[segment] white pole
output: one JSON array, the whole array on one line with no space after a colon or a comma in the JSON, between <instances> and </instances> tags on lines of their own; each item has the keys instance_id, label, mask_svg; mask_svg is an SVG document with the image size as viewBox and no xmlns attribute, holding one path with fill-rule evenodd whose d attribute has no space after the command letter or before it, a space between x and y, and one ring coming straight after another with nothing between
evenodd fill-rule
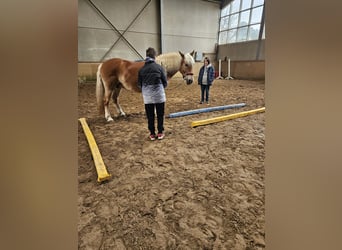
<instances>
[{"instance_id":1,"label":"white pole","mask_svg":"<svg viewBox=\"0 0 342 250\"><path fill-rule=\"evenodd\" d=\"M221 75L221 59L219 59L219 76L215 79L223 79L223 77Z\"/></svg>"},{"instance_id":2,"label":"white pole","mask_svg":"<svg viewBox=\"0 0 342 250\"><path fill-rule=\"evenodd\" d=\"M224 79L228 80L233 79L235 78L231 77L230 72L230 57L228 60L228 76Z\"/></svg>"}]
</instances>

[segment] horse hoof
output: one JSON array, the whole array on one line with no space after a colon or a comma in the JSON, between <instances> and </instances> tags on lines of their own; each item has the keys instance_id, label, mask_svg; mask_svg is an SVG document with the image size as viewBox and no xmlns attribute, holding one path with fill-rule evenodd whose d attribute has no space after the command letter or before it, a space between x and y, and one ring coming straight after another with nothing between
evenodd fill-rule
<instances>
[{"instance_id":1,"label":"horse hoof","mask_svg":"<svg viewBox=\"0 0 342 250\"><path fill-rule=\"evenodd\" d=\"M107 122L109 122L114 121L112 117L108 117L110 118L107 118Z\"/></svg>"}]
</instances>

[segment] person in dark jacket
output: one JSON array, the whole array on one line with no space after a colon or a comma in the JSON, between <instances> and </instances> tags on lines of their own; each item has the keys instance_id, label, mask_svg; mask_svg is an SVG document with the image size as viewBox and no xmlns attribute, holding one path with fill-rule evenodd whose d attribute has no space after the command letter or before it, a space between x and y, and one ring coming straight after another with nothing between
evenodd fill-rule
<instances>
[{"instance_id":1,"label":"person in dark jacket","mask_svg":"<svg viewBox=\"0 0 342 250\"><path fill-rule=\"evenodd\" d=\"M210 64L210 62L209 58L205 57L204 60L204 64L200 69L198 79L198 84L200 85L201 89L201 99L200 103L201 105L204 101L204 97L207 104L209 105L209 93L210 87L214 81L215 75L214 67Z\"/></svg>"},{"instance_id":2,"label":"person in dark jacket","mask_svg":"<svg viewBox=\"0 0 342 250\"><path fill-rule=\"evenodd\" d=\"M142 91L143 99L145 107L146 114L148 121L148 128L150 132L149 140L155 140L157 136L157 138L160 140L164 138L164 112L166 99L165 90L167 86L167 80L166 75L164 69L160 65L155 62L156 53L155 49L150 47L146 51L146 57L144 66L139 70L138 77L138 86ZM157 116L157 125L158 133L156 137L155 131L155 109Z\"/></svg>"}]
</instances>

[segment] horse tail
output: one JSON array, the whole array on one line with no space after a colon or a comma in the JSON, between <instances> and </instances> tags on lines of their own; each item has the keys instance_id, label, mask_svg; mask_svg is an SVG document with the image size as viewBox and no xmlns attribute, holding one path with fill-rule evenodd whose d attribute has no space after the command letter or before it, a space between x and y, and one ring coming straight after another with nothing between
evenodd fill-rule
<instances>
[{"instance_id":1,"label":"horse tail","mask_svg":"<svg viewBox=\"0 0 342 250\"><path fill-rule=\"evenodd\" d=\"M100 71L102 66L102 62L98 67L97 74L96 88L96 92L97 106L100 114L104 114L104 103L103 99L104 93L104 88L102 79Z\"/></svg>"}]
</instances>

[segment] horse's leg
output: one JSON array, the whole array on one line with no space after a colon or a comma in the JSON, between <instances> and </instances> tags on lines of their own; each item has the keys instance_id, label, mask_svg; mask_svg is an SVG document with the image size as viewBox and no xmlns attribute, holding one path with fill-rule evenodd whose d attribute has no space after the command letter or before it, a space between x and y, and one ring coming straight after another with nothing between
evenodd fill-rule
<instances>
[{"instance_id":1,"label":"horse's leg","mask_svg":"<svg viewBox=\"0 0 342 250\"><path fill-rule=\"evenodd\" d=\"M109 104L111 97L113 93L113 91L109 86L107 83L103 85L105 86L104 100L104 104L105 118L108 122L111 121L113 121L113 117L112 119L109 109Z\"/></svg>"},{"instance_id":2,"label":"horse's leg","mask_svg":"<svg viewBox=\"0 0 342 250\"><path fill-rule=\"evenodd\" d=\"M114 103L116 106L117 110L120 114L120 116L126 116L126 115L122 109L119 103L119 98L118 98L121 91L122 86L120 85L116 85L118 86L115 86L112 98Z\"/></svg>"}]
</instances>

